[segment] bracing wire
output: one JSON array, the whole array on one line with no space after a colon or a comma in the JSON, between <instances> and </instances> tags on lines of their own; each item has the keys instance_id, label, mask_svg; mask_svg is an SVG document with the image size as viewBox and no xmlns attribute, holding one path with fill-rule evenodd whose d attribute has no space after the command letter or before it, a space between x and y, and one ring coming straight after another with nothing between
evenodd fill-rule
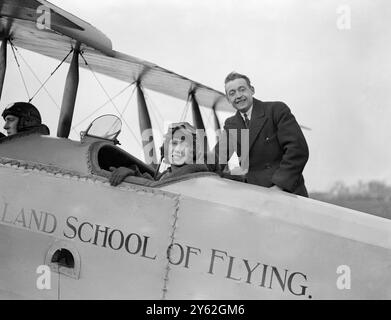
<instances>
[{"instance_id":1,"label":"bracing wire","mask_svg":"<svg viewBox=\"0 0 391 320\"><path fill-rule=\"evenodd\" d=\"M43 84L42 83L39 78L31 67L23 57L19 51L18 50L16 51L20 57L24 62L37 81L41 84ZM49 97L52 101L57 107L60 111L60 107L59 105L55 100L53 97L46 88L47 87L43 87L43 88L48 95Z\"/></svg>"},{"instance_id":2,"label":"bracing wire","mask_svg":"<svg viewBox=\"0 0 391 320\"><path fill-rule=\"evenodd\" d=\"M148 100L148 102L153 106L149 109L151 112L151 114L157 124L159 130L162 135L163 133L163 131L161 123L165 122L164 121L164 120L160 122L155 113L154 112L154 107L151 102L151 100Z\"/></svg>"},{"instance_id":3,"label":"bracing wire","mask_svg":"<svg viewBox=\"0 0 391 320\"><path fill-rule=\"evenodd\" d=\"M97 112L107 105L110 101L110 98L109 100L106 101L106 102L96 109L91 113L76 124L75 123L74 128L78 127L81 124L88 119ZM114 99L119 96L131 86L136 82L129 83L126 87L121 90L115 95L114 95L111 99Z\"/></svg>"},{"instance_id":4,"label":"bracing wire","mask_svg":"<svg viewBox=\"0 0 391 320\"><path fill-rule=\"evenodd\" d=\"M121 113L118 109L114 102L109 95L100 81L96 75L94 71L88 63L85 58L81 51L80 54L86 65L93 75L101 88L109 99L111 103L114 107L119 115L121 115ZM141 142L137 138L135 134L124 118L121 118L121 119L125 124L128 129L140 147L142 148Z\"/></svg>"},{"instance_id":5,"label":"bracing wire","mask_svg":"<svg viewBox=\"0 0 391 320\"><path fill-rule=\"evenodd\" d=\"M45 86L45 85L47 82L46 80L44 85L37 75L18 49L11 41L10 39L9 41L11 45L11 49L12 47L16 50L15 51L23 61L30 71L34 77L41 85L41 86L51 100L57 108L59 110L61 110L61 108L50 93ZM77 136L77 131L76 131L73 126L72 129ZM61 64L60 62L60 64L56 69L51 75L52 76L57 69L58 69ZM65 61L67 57L68 57L70 53L68 53L68 54L64 59L63 61ZM34 97L28 99L30 103ZM34 96L38 93L37 91ZM72 48L71 53L73 50Z\"/></svg>"},{"instance_id":6,"label":"bracing wire","mask_svg":"<svg viewBox=\"0 0 391 320\"><path fill-rule=\"evenodd\" d=\"M126 110L127 109L132 98L136 89L136 87L135 85L131 93L131 94L128 99L122 111L120 116L121 116L122 119L123 117L123 116ZM135 81L131 84L133 84L137 81Z\"/></svg>"},{"instance_id":7,"label":"bracing wire","mask_svg":"<svg viewBox=\"0 0 391 320\"><path fill-rule=\"evenodd\" d=\"M188 96L185 107L183 111L181 116L180 121L184 121L185 117L186 118L189 107L190 97L190 95L188 95Z\"/></svg>"},{"instance_id":8,"label":"bracing wire","mask_svg":"<svg viewBox=\"0 0 391 320\"><path fill-rule=\"evenodd\" d=\"M159 110L159 108L157 108L155 103L154 102L152 98L147 91L143 88L143 91L146 97L151 103L155 108L154 109L157 113L157 114L160 118L163 122L164 121L164 117L161 114Z\"/></svg>"},{"instance_id":9,"label":"bracing wire","mask_svg":"<svg viewBox=\"0 0 391 320\"><path fill-rule=\"evenodd\" d=\"M143 87L143 91L146 98L151 105L151 109L150 107L149 110L154 118L158 126L160 133L163 134L163 130L160 122L158 118L154 112L154 110L158 110L158 107L157 109L156 105L148 94ZM164 118L161 115L159 111L158 114L161 120L161 122L164 122Z\"/></svg>"},{"instance_id":10,"label":"bracing wire","mask_svg":"<svg viewBox=\"0 0 391 320\"><path fill-rule=\"evenodd\" d=\"M18 69L20 75L26 92L27 94L28 99L30 102L30 95L24 78L21 69L21 67L17 58L15 50L16 49L11 41L12 40L7 40L10 42L13 53Z\"/></svg>"},{"instance_id":11,"label":"bracing wire","mask_svg":"<svg viewBox=\"0 0 391 320\"><path fill-rule=\"evenodd\" d=\"M62 61L60 63L48 77L41 85L38 89L30 99L29 102L31 102L34 98L45 85L48 81L60 67L66 60L71 53L72 53L74 49L72 48Z\"/></svg>"}]
</instances>

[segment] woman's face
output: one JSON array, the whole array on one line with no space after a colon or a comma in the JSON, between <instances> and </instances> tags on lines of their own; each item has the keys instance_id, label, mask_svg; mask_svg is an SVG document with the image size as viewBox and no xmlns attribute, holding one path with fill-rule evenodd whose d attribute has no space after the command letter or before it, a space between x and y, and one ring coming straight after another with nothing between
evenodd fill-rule
<instances>
[{"instance_id":1,"label":"woman's face","mask_svg":"<svg viewBox=\"0 0 391 320\"><path fill-rule=\"evenodd\" d=\"M173 135L172 139L169 141L168 148L169 163L173 165L180 166L185 164L189 164L193 163L193 159L192 140L188 135L184 135L179 129Z\"/></svg>"}]
</instances>

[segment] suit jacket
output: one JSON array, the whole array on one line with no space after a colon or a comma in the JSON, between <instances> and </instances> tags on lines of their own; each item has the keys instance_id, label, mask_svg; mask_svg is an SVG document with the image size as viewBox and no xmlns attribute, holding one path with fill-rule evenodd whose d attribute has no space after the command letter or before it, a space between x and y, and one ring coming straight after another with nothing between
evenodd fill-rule
<instances>
[{"instance_id":1,"label":"suit jacket","mask_svg":"<svg viewBox=\"0 0 391 320\"><path fill-rule=\"evenodd\" d=\"M282 102L263 102L253 98L253 107L248 135L246 139L245 132L240 130L245 128L244 122L239 112L225 121L224 131L228 140L229 150L227 153L227 160L231 157L234 151L238 154L242 167L248 167L247 178L248 183L269 187L276 185L286 191L303 196L309 197L304 184L304 179L302 173L305 165L308 159L309 153L307 143L299 125L287 105ZM247 151L245 144L241 142L243 134L244 136L244 141L248 141ZM218 146L215 151L218 153L222 146L220 140Z\"/></svg>"}]
</instances>

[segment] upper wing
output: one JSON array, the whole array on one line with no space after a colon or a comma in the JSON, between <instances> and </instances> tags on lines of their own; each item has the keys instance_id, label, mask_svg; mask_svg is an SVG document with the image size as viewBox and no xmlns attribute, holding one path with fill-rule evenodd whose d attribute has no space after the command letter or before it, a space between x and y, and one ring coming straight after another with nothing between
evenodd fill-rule
<instances>
[{"instance_id":1,"label":"upper wing","mask_svg":"<svg viewBox=\"0 0 391 320\"><path fill-rule=\"evenodd\" d=\"M3 37L10 37L15 45L50 57L62 60L76 43L80 41L83 54L89 64L95 71L126 82L140 81L144 87L179 99L188 100L189 91L194 90L196 99L199 105L223 111L234 111L222 93L151 63L113 50L111 42L105 35L91 25L80 19L44 0L0 0L0 33ZM37 26L37 21L45 14L43 10L50 11L50 20L44 20L46 26L50 21L50 29L42 29ZM82 59L78 59L81 67L87 67ZM70 62L71 56L66 60Z\"/></svg>"}]
</instances>

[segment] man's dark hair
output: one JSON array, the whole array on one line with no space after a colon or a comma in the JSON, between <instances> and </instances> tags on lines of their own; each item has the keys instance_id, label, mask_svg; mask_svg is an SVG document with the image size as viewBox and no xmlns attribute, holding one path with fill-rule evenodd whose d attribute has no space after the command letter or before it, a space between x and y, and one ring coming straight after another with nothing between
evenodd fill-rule
<instances>
[{"instance_id":1,"label":"man's dark hair","mask_svg":"<svg viewBox=\"0 0 391 320\"><path fill-rule=\"evenodd\" d=\"M238 73L234 71L233 71L226 76L224 84L228 84L227 83L236 79L245 79L245 80L250 88L251 88L251 83L249 78L245 75Z\"/></svg>"}]
</instances>

